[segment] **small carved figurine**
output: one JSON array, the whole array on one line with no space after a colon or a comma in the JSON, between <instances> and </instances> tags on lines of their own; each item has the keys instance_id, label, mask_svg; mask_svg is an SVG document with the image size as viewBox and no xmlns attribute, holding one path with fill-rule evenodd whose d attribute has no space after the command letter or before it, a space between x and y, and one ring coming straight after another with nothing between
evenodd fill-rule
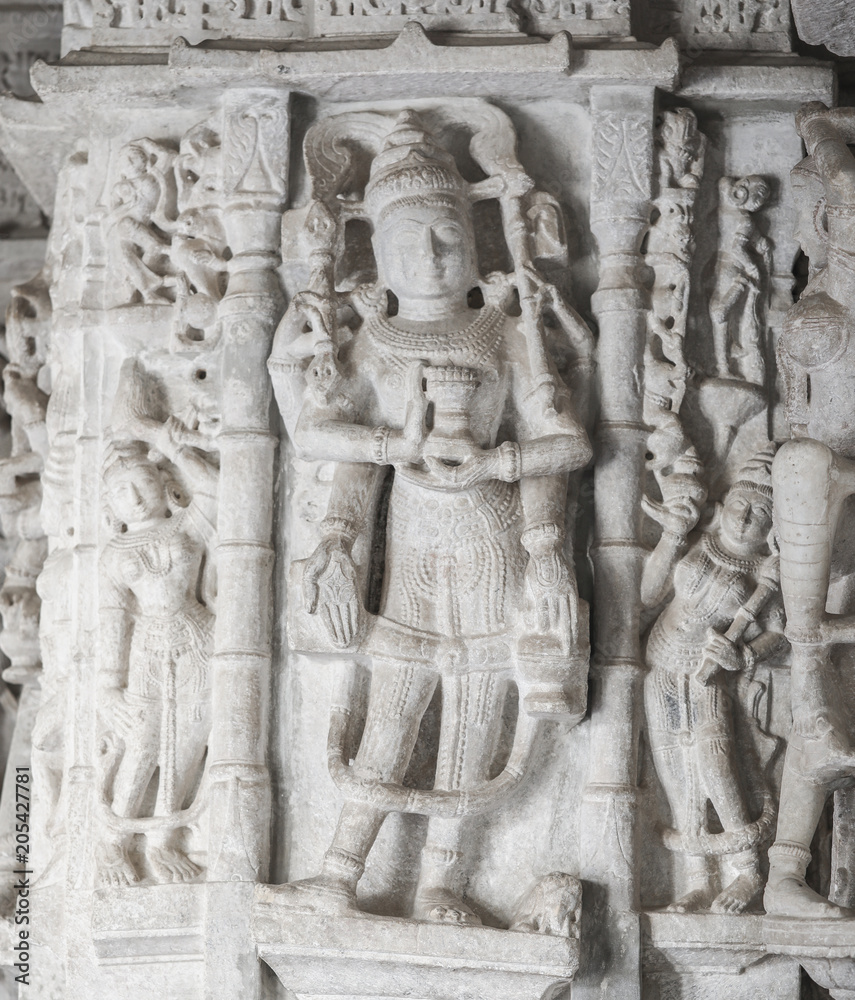
<instances>
[{"instance_id":1,"label":"small carved figurine","mask_svg":"<svg viewBox=\"0 0 855 1000\"><path fill-rule=\"evenodd\" d=\"M119 268L128 289L123 302L141 301L148 304L162 304L169 301L166 291L170 283L167 278L170 243L168 234L172 227L175 194L173 168L175 151L148 138L140 138L124 146L119 153L118 180L113 184L107 228L107 240L114 264Z\"/></svg>"},{"instance_id":2,"label":"small carved figurine","mask_svg":"<svg viewBox=\"0 0 855 1000\"><path fill-rule=\"evenodd\" d=\"M720 246L715 265L715 282L710 304L715 353L716 375L720 378L737 377L752 384L764 385L765 368L761 310L762 298L766 291L770 275L771 253L768 240L760 234L754 216L768 201L770 190L765 178L754 175L740 178L722 177L719 183L720 209Z\"/></svg>"},{"instance_id":3,"label":"small carved figurine","mask_svg":"<svg viewBox=\"0 0 855 1000\"><path fill-rule=\"evenodd\" d=\"M645 510L663 526L663 534L646 567L642 583L642 600L649 607L657 605L668 593L673 568L673 596L652 626L645 651L649 672L645 685L647 732L657 772L668 797L675 829L666 835L666 845L688 856L689 892L669 908L683 913L707 909L722 913L741 913L763 888L757 852L775 817L771 796L766 795L762 816L753 820L744 794L734 733L734 701L727 678L734 673L750 680L755 664L778 650L783 643L781 611L774 599L777 592L777 561L768 544L772 525L771 452L765 452L746 465L724 499L717 528L706 532L685 551L687 535L697 521L700 496L694 477L678 468L662 481L663 503L645 502ZM713 857L728 858L732 879L720 891L709 866ZM713 805L724 831L712 834L707 828L707 802ZM763 626L753 624L762 616Z\"/></svg>"}]
</instances>

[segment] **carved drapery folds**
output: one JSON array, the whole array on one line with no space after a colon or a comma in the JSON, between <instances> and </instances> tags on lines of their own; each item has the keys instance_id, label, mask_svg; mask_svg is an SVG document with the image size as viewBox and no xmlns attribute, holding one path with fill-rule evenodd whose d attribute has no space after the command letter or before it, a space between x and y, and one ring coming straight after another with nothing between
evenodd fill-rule
<instances>
[{"instance_id":1,"label":"carved drapery folds","mask_svg":"<svg viewBox=\"0 0 855 1000\"><path fill-rule=\"evenodd\" d=\"M848 421L855 135L852 112L808 103L794 128L768 106L831 94L827 73L794 57L732 67L726 54L680 68L675 47L630 44L626 3L95 3L68 9L66 44L93 50L36 73L45 121L70 121L75 99L87 106L56 151L53 224L44 271L16 285L6 323L0 498L2 529L0 751L9 745L0 811L0 936L13 933L14 811L7 788L17 762L32 769L34 894L45 916L38 990L64 998L152 995L454 1000L626 997L801 997L796 960L837 998L851 992L853 869L850 496L855 488ZM786 44L785 5L647 4L701 47L774 49ZM810 267L799 301L789 308L790 208ZM590 43L525 39L565 26L601 37Z\"/></svg>"}]
</instances>

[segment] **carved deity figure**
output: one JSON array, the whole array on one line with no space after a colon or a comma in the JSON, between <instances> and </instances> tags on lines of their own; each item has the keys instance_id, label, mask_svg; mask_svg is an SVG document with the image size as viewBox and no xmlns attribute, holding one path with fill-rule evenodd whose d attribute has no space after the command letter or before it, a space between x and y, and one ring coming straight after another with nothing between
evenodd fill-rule
<instances>
[{"instance_id":1,"label":"carved deity figure","mask_svg":"<svg viewBox=\"0 0 855 1000\"><path fill-rule=\"evenodd\" d=\"M417 114L407 111L386 130L363 196L379 278L373 293L360 296L361 325L338 346L324 335L337 308L334 291L300 293L277 331L270 366L280 406L302 457L338 463L322 539L303 569L307 616L325 624L326 649L360 651L371 659L371 686L364 731L352 766L343 750L343 729L350 714L346 690L333 708L331 773L347 797L319 876L267 890L274 901L300 909L336 912L356 909L356 886L384 819L391 810L431 816L415 904L415 918L460 924L481 922L461 894L467 817L496 806L528 772L538 718L580 717L585 708L567 702L566 678L587 673L587 619L564 548L568 474L589 462L591 449L566 387L545 353L535 374L532 358L545 346L524 312L545 301L568 323L567 337L582 353L590 347L590 333L528 264L520 291L524 317L511 315L478 273L471 204L477 192L463 181L454 160ZM382 589L377 615L366 612L353 554L356 538L374 532L376 490L393 469L388 504ZM410 789L402 785L425 711L440 685L441 719L433 790ZM491 779L509 685L515 678L520 686L520 708L510 760L499 776ZM513 211L523 234L525 175L519 172L482 182ZM490 124L472 138L472 154L486 162L493 142L513 135L506 118L485 104ZM311 385L294 422L294 372ZM483 288L485 305L470 307L469 292ZM395 297L397 312L390 314L386 291Z\"/></svg>"},{"instance_id":2,"label":"carved deity figure","mask_svg":"<svg viewBox=\"0 0 855 1000\"><path fill-rule=\"evenodd\" d=\"M753 819L744 789L734 728L734 675L743 684L750 682L755 665L783 645L783 620L777 593L777 560L768 543L772 525L771 451L749 461L725 496L717 525L687 546L687 535L697 522L699 493L689 470L676 470L663 483L663 503L645 501L645 510L663 526L663 533L646 566L642 582L642 600L650 608L660 603L673 585L673 596L655 621L647 639L645 697L648 736L657 773L667 795L675 829L665 834L668 847L687 855L689 892L668 908L684 913L707 909L721 913L742 913L763 887L758 850L775 817L771 796L766 794L762 816ZM721 889L709 864L715 856L730 862L730 881ZM714 808L724 832L708 830L707 803Z\"/></svg>"},{"instance_id":3,"label":"carved deity figure","mask_svg":"<svg viewBox=\"0 0 855 1000\"><path fill-rule=\"evenodd\" d=\"M140 138L124 146L119 152L118 177L112 187L107 225L107 241L112 260L130 291L130 298L153 304L168 302L167 288L170 283L167 279L170 242L167 234L172 227L171 216L175 197L173 167L175 151L148 138Z\"/></svg>"},{"instance_id":4,"label":"carved deity figure","mask_svg":"<svg viewBox=\"0 0 855 1000\"><path fill-rule=\"evenodd\" d=\"M767 203L770 191L765 179L755 175L738 178L722 177L719 183L720 211L719 251L715 263L715 280L710 306L715 354L716 375L720 378L736 377L753 384L762 385L765 377L764 349L760 307L770 278L771 253L768 241L759 231L754 215Z\"/></svg>"},{"instance_id":5,"label":"carved deity figure","mask_svg":"<svg viewBox=\"0 0 855 1000\"><path fill-rule=\"evenodd\" d=\"M199 780L210 727L210 660L214 618L210 549L214 528L218 474L205 455L184 442L199 440L173 417L147 442L136 440L113 442L107 455L103 475L106 500L116 533L102 553L100 586L101 626L99 655L100 709L117 764L105 767L105 783L112 786L110 809L119 820L102 842L99 877L105 885L130 885L141 878L129 855L133 824L121 824L121 818L140 818L155 769L159 771L153 817L146 826L146 861L156 881L188 881L201 871L179 846L179 829L170 820L180 813ZM151 459L150 446L167 458L187 486L191 502L182 502L184 489Z\"/></svg>"},{"instance_id":6,"label":"carved deity figure","mask_svg":"<svg viewBox=\"0 0 855 1000\"><path fill-rule=\"evenodd\" d=\"M855 115L851 109L830 110L818 103L803 106L795 119L811 160L802 162L797 192L802 202L799 230L810 238L802 247L819 258L811 261L811 278L799 301L790 309L778 350L786 374L792 439L780 448L773 467L776 521L781 557L781 583L787 617L787 634L793 649L791 684L793 720L785 761L776 842L770 850L770 869L764 904L769 914L798 918L851 918L853 911L822 898L804 881L813 838L829 793L851 795L855 777L855 760L851 674L855 624L853 594L855 555L852 544L853 500L855 489L855 433L849 416L855 406L855 161L847 143L855 143ZM852 902L851 892L840 892L840 876L851 870L851 863L838 857L832 864L832 896ZM838 839L834 849L851 858L853 846ZM823 208L827 224L827 243L820 222Z\"/></svg>"}]
</instances>

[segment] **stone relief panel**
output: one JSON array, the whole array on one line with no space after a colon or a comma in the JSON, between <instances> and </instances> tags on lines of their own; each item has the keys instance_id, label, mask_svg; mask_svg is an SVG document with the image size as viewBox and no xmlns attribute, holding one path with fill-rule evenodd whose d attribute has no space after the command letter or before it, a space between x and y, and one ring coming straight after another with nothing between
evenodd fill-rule
<instances>
[{"instance_id":1,"label":"stone relief panel","mask_svg":"<svg viewBox=\"0 0 855 1000\"><path fill-rule=\"evenodd\" d=\"M645 40L658 41L668 37L677 37L690 50L730 50L789 51L791 46L790 0L688 0L646 0L645 4L640 6L639 33Z\"/></svg>"},{"instance_id":2,"label":"stone relief panel","mask_svg":"<svg viewBox=\"0 0 855 1000\"><path fill-rule=\"evenodd\" d=\"M179 36L194 44L213 39L286 40L356 35L394 35L415 18L426 30L548 36L565 30L577 37L626 37L632 30L641 40L659 42L674 36L692 50L734 50L791 51L789 0L651 0L633 5L627 0L521 0L520 4L499 0L472 0L466 4L448 0L313 0L307 4L295 0L243 1L237 4L218 0L203 4L156 0L129 3L124 0L66 0L64 35L66 50L92 45L123 46L132 38L134 47L165 46Z\"/></svg>"},{"instance_id":3,"label":"stone relief panel","mask_svg":"<svg viewBox=\"0 0 855 1000\"><path fill-rule=\"evenodd\" d=\"M40 798L32 816L40 886L64 956L39 975L60 996L130 997L177 987L186 997L545 997L602 992L597 970L646 997L801 997L796 960L835 997L851 993L851 769L848 754L848 447L836 400L845 397L852 113L808 105L797 121L809 154L783 184L796 133L782 117L754 144L755 109L723 120L712 99L636 97L626 107L603 87L570 100L404 98L347 105L237 86L204 106L102 119L62 168L46 270L16 290L7 325L4 383L9 445L0 462L0 510L9 560L0 595L0 646L10 661L0 707L18 722L7 759L30 759ZM783 323L792 283L787 213L795 199L809 282ZM0 796L0 891L12 906L8 800ZM590 558L599 581L620 561L614 610L592 599ZM619 467L618 488L592 490L589 463ZM216 47L191 54L193 101ZM608 629L627 625L633 654Z\"/></svg>"},{"instance_id":4,"label":"stone relief panel","mask_svg":"<svg viewBox=\"0 0 855 1000\"><path fill-rule=\"evenodd\" d=\"M709 143L686 108L664 112L659 127L659 193L645 251L655 275L645 361L645 420L652 430L648 438L648 490L642 504L646 517L659 527L651 535L641 583L645 637L645 733L658 792L656 827L671 858L659 857L672 891L651 890L657 905L675 914L759 912L765 879L766 851L774 837L788 704L783 665L788 655L781 598L778 544L773 525L771 466L776 447L768 438L771 333L769 315L775 265L764 212L775 182L765 175L715 176L724 168L718 147L710 164ZM698 228L698 207L715 223L709 231ZM695 306L702 301L707 309L701 324ZM686 947L698 932L685 925Z\"/></svg>"},{"instance_id":5,"label":"stone relief panel","mask_svg":"<svg viewBox=\"0 0 855 1000\"><path fill-rule=\"evenodd\" d=\"M310 462L330 484L315 551L290 565L289 640L296 650L317 653L339 673L329 721L329 771L344 804L319 876L262 890L259 900L277 909L308 913L347 913L357 909L356 887L384 819L395 812L430 817L412 912L414 918L462 926L482 923L463 891L471 864L463 847L474 818L500 809L531 776L539 731L551 720L578 721L584 712L588 651L587 606L578 593L567 545L568 475L586 465L591 453L584 427L592 342L590 331L538 267L566 256L561 212L555 200L535 187L517 159L512 123L491 105L473 102L460 109L442 106L396 113L351 113L324 119L309 130L304 144L312 201L298 212L310 265L307 286L295 296L277 332L269 365L282 416L297 449L296 476ZM509 921L515 929L567 935L579 902L572 876L552 874ZM474 207L489 200L497 211L492 223L505 243L511 270L479 275ZM409 787L401 781L416 762L428 768L436 738L433 787ZM484 179L466 182L447 144L453 139ZM348 246L350 233L363 232L369 223L372 243ZM293 547L306 546L296 522ZM420 733L429 715L435 736Z\"/></svg>"}]
</instances>

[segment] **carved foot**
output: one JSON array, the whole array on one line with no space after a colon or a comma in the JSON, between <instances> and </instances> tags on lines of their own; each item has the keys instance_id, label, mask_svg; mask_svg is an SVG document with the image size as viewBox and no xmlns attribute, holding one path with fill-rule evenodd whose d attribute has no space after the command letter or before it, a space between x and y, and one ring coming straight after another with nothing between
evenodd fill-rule
<instances>
[{"instance_id":1,"label":"carved foot","mask_svg":"<svg viewBox=\"0 0 855 1000\"><path fill-rule=\"evenodd\" d=\"M768 915L786 917L810 919L847 919L855 917L855 912L849 909L837 906L810 889L802 879L795 876L788 876L767 885L764 895L764 907Z\"/></svg>"},{"instance_id":2,"label":"carved foot","mask_svg":"<svg viewBox=\"0 0 855 1000\"><path fill-rule=\"evenodd\" d=\"M358 913L355 890L350 882L332 875L322 873L312 878L276 886L258 886L256 890L256 899L260 902L268 903L305 913L332 915L347 913Z\"/></svg>"},{"instance_id":3,"label":"carved foot","mask_svg":"<svg viewBox=\"0 0 855 1000\"><path fill-rule=\"evenodd\" d=\"M202 869L188 858L184 853L174 848L162 847L149 847L146 853L156 881L160 883L171 883L190 882L200 874Z\"/></svg>"},{"instance_id":4,"label":"carved foot","mask_svg":"<svg viewBox=\"0 0 855 1000\"><path fill-rule=\"evenodd\" d=\"M713 913L728 914L742 913L751 903L763 887L763 879L758 872L743 872L726 887L712 902L710 909Z\"/></svg>"},{"instance_id":5,"label":"carved foot","mask_svg":"<svg viewBox=\"0 0 855 1000\"><path fill-rule=\"evenodd\" d=\"M103 854L98 866L98 881L102 886L117 887L125 887L137 884L140 880L139 875L130 860L124 847L117 845L104 845Z\"/></svg>"},{"instance_id":6,"label":"carved foot","mask_svg":"<svg viewBox=\"0 0 855 1000\"><path fill-rule=\"evenodd\" d=\"M481 919L460 898L450 891L442 888L430 888L419 892L415 903L413 917L418 920L463 925L481 925Z\"/></svg>"},{"instance_id":7,"label":"carved foot","mask_svg":"<svg viewBox=\"0 0 855 1000\"><path fill-rule=\"evenodd\" d=\"M666 908L666 912L687 913L692 913L702 911L709 909L713 896L713 890L708 886L705 887L693 889L678 900L670 904Z\"/></svg>"}]
</instances>

